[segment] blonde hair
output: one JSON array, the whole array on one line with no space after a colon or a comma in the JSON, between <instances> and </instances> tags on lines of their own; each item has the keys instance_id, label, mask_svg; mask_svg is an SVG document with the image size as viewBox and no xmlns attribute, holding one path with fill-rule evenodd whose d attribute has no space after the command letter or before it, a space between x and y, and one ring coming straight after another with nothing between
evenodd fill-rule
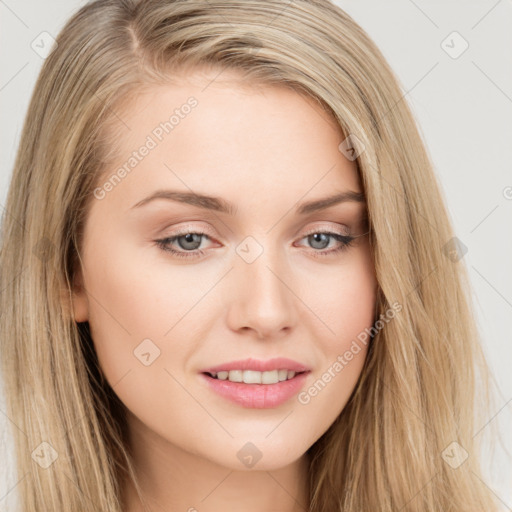
<instances>
[{"instance_id":1,"label":"blonde hair","mask_svg":"<svg viewBox=\"0 0 512 512\"><path fill-rule=\"evenodd\" d=\"M496 511L492 494L482 481L478 439L473 436L474 425L485 425L486 411L476 408L479 390L488 403L490 377L473 316L468 279L463 260L448 256L454 234L433 168L398 81L373 41L343 10L326 0L145 0L98 0L85 5L71 18L57 37L57 46L44 62L30 103L16 159L2 225L1 270L1 352L9 418L19 427L14 430L19 478L28 474L19 484L23 512L123 510L122 481L135 476L127 444L123 405L100 372L87 324L74 322L71 306L74 278L79 260L82 230L95 185L113 156L116 138L123 134L109 129L119 122L118 110L146 85L170 83L186 69L212 68L237 70L245 83L288 87L315 100L351 136L359 154L356 161L367 201L371 244L378 285L377 315L399 302L402 311L373 336L358 384L342 413L310 450L310 512ZM57 460L44 470L32 460L32 452L45 440L57 453ZM450 449L470 456L456 468L447 463L442 451Z\"/></svg>"}]
</instances>

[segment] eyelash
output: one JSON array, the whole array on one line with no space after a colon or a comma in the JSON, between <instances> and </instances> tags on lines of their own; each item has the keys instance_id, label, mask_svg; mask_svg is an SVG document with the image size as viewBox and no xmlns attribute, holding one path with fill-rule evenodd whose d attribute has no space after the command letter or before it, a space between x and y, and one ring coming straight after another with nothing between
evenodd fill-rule
<instances>
[{"instance_id":1,"label":"eyelash","mask_svg":"<svg viewBox=\"0 0 512 512\"><path fill-rule=\"evenodd\" d=\"M188 234L193 234L202 235L210 238L207 233L199 231L183 231L172 236L155 241L156 245L162 250L180 258L197 258L205 254L204 250L198 249L191 251L177 251L171 248L170 244L179 238ZM327 231L321 231L317 230L305 234L302 239L315 234L324 234L330 236L342 244L335 249L325 250L313 250L314 254L314 257L325 257L340 253L348 249L353 243L356 237L348 235L344 235Z\"/></svg>"}]
</instances>

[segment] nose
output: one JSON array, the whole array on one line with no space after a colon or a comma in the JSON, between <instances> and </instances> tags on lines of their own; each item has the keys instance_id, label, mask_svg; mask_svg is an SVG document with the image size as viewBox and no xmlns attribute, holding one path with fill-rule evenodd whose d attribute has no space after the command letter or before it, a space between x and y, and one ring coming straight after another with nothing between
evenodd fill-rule
<instances>
[{"instance_id":1,"label":"nose","mask_svg":"<svg viewBox=\"0 0 512 512\"><path fill-rule=\"evenodd\" d=\"M275 252L265 249L260 256L250 263L237 256L231 276L233 287L229 290L233 292L230 296L228 316L227 320L230 328L236 331L251 331L256 334L259 339L274 339L282 336L287 332L294 328L298 318L297 310L299 299L294 293L294 287L293 278L290 270L283 258L278 258Z\"/></svg>"}]
</instances>

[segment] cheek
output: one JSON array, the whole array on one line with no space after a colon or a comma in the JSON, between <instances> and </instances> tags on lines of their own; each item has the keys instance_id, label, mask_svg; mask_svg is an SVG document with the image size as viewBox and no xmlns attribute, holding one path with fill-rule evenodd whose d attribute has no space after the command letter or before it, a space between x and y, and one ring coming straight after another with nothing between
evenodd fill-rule
<instances>
[{"instance_id":1,"label":"cheek","mask_svg":"<svg viewBox=\"0 0 512 512\"><path fill-rule=\"evenodd\" d=\"M191 343L172 343L186 334L193 339L195 330L200 328L212 314L210 308L204 306L206 297L215 279L211 269L207 274L194 270L193 266L178 265L167 259L167 254L156 248L145 247L141 248L120 239L110 245L104 238L89 246L102 247L101 255L90 253L86 261L85 286L89 293L89 322L91 334L101 368L110 384L115 384L129 372L126 379L138 384L134 387L142 392L145 388L150 396L150 381L155 390L159 384L153 381L157 372L164 373L162 386L168 386L169 375L164 372L164 368L171 369L181 367L195 348ZM146 367L144 362L152 362Z\"/></svg>"},{"instance_id":2,"label":"cheek","mask_svg":"<svg viewBox=\"0 0 512 512\"><path fill-rule=\"evenodd\" d=\"M367 355L371 329L375 319L376 281L370 258L360 257L354 264L348 265L334 275L330 274L317 294L308 294L312 304L317 304L312 309L319 312L322 336L316 336L317 347L321 354L322 365L315 374L311 375L303 390L297 397L297 401L305 417L316 417L316 423L304 422L312 429L310 435L314 438L321 432L325 431L343 410L358 381Z\"/></svg>"},{"instance_id":3,"label":"cheek","mask_svg":"<svg viewBox=\"0 0 512 512\"><path fill-rule=\"evenodd\" d=\"M134 248L118 242L110 244L102 239L94 246L103 248L102 255L92 253L86 262L85 285L89 295L89 325L100 364L110 383L114 383L135 366L141 365L134 352L143 340L154 340L156 346L160 345L164 333L170 329L173 320L172 313L173 309L178 306L177 300L173 301L173 294L168 292L171 286L167 286L167 293L164 300L165 279L148 269L141 250L139 254ZM155 349L151 357L156 356Z\"/></svg>"},{"instance_id":4,"label":"cheek","mask_svg":"<svg viewBox=\"0 0 512 512\"><path fill-rule=\"evenodd\" d=\"M343 349L346 343L350 344L350 340L366 328L373 324L375 317L375 308L377 293L377 283L371 257L366 248L362 247L360 251L355 251L345 263L336 269L329 269L323 274L316 274L320 277L314 281L318 285L314 288L310 287L307 292L310 301L317 306L312 308L326 327L326 335L322 338L327 341L324 350L326 354Z\"/></svg>"},{"instance_id":5,"label":"cheek","mask_svg":"<svg viewBox=\"0 0 512 512\"><path fill-rule=\"evenodd\" d=\"M343 411L358 382L367 352L367 347L362 343L357 344L343 341L339 343L339 350L331 354L324 367L308 380L303 389L297 396L296 415L296 420L301 419L303 427L301 429L305 437L310 439L310 445L323 435Z\"/></svg>"},{"instance_id":6,"label":"cheek","mask_svg":"<svg viewBox=\"0 0 512 512\"><path fill-rule=\"evenodd\" d=\"M109 248L104 244L98 246L103 246L108 257L91 257L86 276L86 286L90 294L90 323L95 325L100 338L107 334L129 338L134 342L147 337L162 338L179 318L184 315L206 290L204 279L200 278L198 272L187 271L185 267L167 262L165 253L159 253L160 249L147 246L142 248L118 241Z\"/></svg>"},{"instance_id":7,"label":"cheek","mask_svg":"<svg viewBox=\"0 0 512 512\"><path fill-rule=\"evenodd\" d=\"M339 355L344 356L344 378L349 380L355 384L364 363L370 338L368 334L375 320L376 288L376 279L371 260L366 252L351 268L340 277L335 288L330 290L332 295L329 308L331 324L334 332L335 343L330 343L325 347L325 351L329 356L329 360L333 363L340 360Z\"/></svg>"},{"instance_id":8,"label":"cheek","mask_svg":"<svg viewBox=\"0 0 512 512\"><path fill-rule=\"evenodd\" d=\"M173 367L180 367L187 358L192 347L184 343L173 343L173 334L181 328L180 318L187 322L186 313L200 297L191 280L176 267L151 261L149 251L139 251L121 243L104 252L108 257L89 258L86 268L86 287L89 293L89 322L91 335L101 369L111 387L128 409L137 416L149 421L155 421L155 410L162 413L162 424L171 425L172 415L166 418L164 413L169 407L169 396L173 396L184 410L190 409L189 397L171 376L176 374Z\"/></svg>"}]
</instances>

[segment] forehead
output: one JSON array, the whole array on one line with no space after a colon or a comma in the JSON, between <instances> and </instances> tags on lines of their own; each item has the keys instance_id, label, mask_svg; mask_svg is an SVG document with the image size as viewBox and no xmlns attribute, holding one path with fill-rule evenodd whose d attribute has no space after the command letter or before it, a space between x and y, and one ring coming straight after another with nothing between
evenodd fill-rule
<instances>
[{"instance_id":1,"label":"forehead","mask_svg":"<svg viewBox=\"0 0 512 512\"><path fill-rule=\"evenodd\" d=\"M315 197L343 190L360 191L360 182L356 164L346 159L337 147L345 139L342 130L333 118L314 100L287 87L258 84L254 86L225 71L219 76L200 73L188 75L165 85L148 86L124 105L118 112L121 122L125 127L116 144L115 158L108 167L105 178L124 165L126 176L118 189L134 200L144 192L149 193L164 187L190 189L215 195L224 195L221 191L231 191L234 195L231 202L236 203L236 196L261 194L260 199L271 201L278 198L274 192L278 190L298 199L313 188L319 190Z\"/></svg>"},{"instance_id":2,"label":"forehead","mask_svg":"<svg viewBox=\"0 0 512 512\"><path fill-rule=\"evenodd\" d=\"M134 91L117 105L108 125L108 131L114 137L118 133L118 142L125 148L135 146L140 139L141 132L150 133L161 122L165 122L192 97L197 100L199 108L194 108L194 117L186 124L204 125L214 120L218 131L224 127L228 128L227 121L242 117L246 124L253 120L257 121L259 126L272 127L280 117L286 116L299 123L301 119L311 122L312 115L317 118L310 131L315 131L318 121L322 121L340 137L344 138L342 130L325 103L300 89L296 89L286 83L272 84L246 79L237 69L221 69L204 65L190 69L184 68L170 78L167 83L155 84L144 84ZM266 115L267 119L261 119Z\"/></svg>"}]
</instances>

